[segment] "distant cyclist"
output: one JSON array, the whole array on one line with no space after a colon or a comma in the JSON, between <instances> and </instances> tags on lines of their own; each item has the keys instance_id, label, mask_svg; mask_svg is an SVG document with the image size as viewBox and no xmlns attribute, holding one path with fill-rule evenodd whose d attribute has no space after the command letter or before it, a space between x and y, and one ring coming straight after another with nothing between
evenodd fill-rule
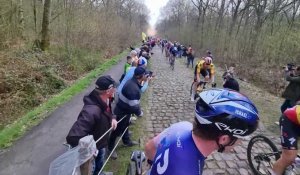
<instances>
[{"instance_id":1,"label":"distant cyclist","mask_svg":"<svg viewBox=\"0 0 300 175\"><path fill-rule=\"evenodd\" d=\"M214 77L215 73L215 67L212 61L211 57L205 57L204 59L199 61L196 66L194 72L194 82L198 82L193 84L191 96L191 101L194 101L196 91L197 87L201 80L201 74L204 78L204 82L205 81L212 83L212 86L215 87Z\"/></svg>"},{"instance_id":2,"label":"distant cyclist","mask_svg":"<svg viewBox=\"0 0 300 175\"><path fill-rule=\"evenodd\" d=\"M286 109L282 115L280 119L279 126L280 124L281 137L282 153L280 158L273 164L273 168L270 173L273 175L281 175L288 166L292 164L297 156L298 149L297 145L298 141L298 139L300 136L300 104L298 100L298 105L295 106L291 108Z\"/></svg>"},{"instance_id":3,"label":"distant cyclist","mask_svg":"<svg viewBox=\"0 0 300 175\"><path fill-rule=\"evenodd\" d=\"M251 100L245 96L237 92L224 89L212 89L200 92L200 98L196 104L195 111L195 116L193 124L189 122L181 122L174 124L152 139L148 141L145 147L145 154L153 163L148 175L202 175L203 170L206 157L216 150L220 152L231 150L239 140L241 138L253 133L257 128L259 119L257 109Z\"/></svg>"}]
</instances>

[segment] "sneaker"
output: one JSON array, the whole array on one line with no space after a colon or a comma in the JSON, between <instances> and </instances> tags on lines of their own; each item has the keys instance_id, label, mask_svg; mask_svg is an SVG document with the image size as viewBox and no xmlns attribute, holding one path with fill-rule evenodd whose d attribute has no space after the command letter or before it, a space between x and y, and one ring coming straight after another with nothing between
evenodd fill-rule
<instances>
[{"instance_id":1,"label":"sneaker","mask_svg":"<svg viewBox=\"0 0 300 175\"><path fill-rule=\"evenodd\" d=\"M136 121L137 119L137 117L131 116L130 119L132 121Z\"/></svg>"},{"instance_id":2,"label":"sneaker","mask_svg":"<svg viewBox=\"0 0 300 175\"><path fill-rule=\"evenodd\" d=\"M131 140L127 143L123 143L125 146L130 147L134 146L139 144L139 143L135 141L131 141Z\"/></svg>"}]
</instances>

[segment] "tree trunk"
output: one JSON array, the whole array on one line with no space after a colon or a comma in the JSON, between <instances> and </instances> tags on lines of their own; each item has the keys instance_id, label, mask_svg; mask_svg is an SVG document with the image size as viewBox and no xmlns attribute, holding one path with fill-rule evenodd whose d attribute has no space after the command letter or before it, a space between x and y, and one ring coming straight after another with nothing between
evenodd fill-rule
<instances>
[{"instance_id":1,"label":"tree trunk","mask_svg":"<svg viewBox=\"0 0 300 175\"><path fill-rule=\"evenodd\" d=\"M24 29L25 25L24 22L25 24L24 17L23 2L23 0L19 0L19 33L22 39L23 37L24 39Z\"/></svg>"},{"instance_id":2,"label":"tree trunk","mask_svg":"<svg viewBox=\"0 0 300 175\"><path fill-rule=\"evenodd\" d=\"M49 28L50 18L50 14L51 0L45 0L44 7L43 18L42 25L42 29L41 33L42 37L41 42L41 49L44 51L48 49L50 45L50 41Z\"/></svg>"},{"instance_id":3,"label":"tree trunk","mask_svg":"<svg viewBox=\"0 0 300 175\"><path fill-rule=\"evenodd\" d=\"M34 29L36 35L37 33L37 21L36 8L36 0L33 0L33 8L34 22Z\"/></svg>"}]
</instances>

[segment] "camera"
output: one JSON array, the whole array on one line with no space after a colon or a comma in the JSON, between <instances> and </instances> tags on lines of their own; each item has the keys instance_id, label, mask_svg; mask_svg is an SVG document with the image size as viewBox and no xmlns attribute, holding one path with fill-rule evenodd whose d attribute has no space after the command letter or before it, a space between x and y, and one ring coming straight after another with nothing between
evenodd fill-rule
<instances>
[{"instance_id":1,"label":"camera","mask_svg":"<svg viewBox=\"0 0 300 175\"><path fill-rule=\"evenodd\" d=\"M289 72L290 71L297 69L296 68L294 63L288 63L286 67L287 67Z\"/></svg>"},{"instance_id":2,"label":"camera","mask_svg":"<svg viewBox=\"0 0 300 175\"><path fill-rule=\"evenodd\" d=\"M151 72L150 70L148 75L147 73L147 77L154 77L152 70Z\"/></svg>"}]
</instances>

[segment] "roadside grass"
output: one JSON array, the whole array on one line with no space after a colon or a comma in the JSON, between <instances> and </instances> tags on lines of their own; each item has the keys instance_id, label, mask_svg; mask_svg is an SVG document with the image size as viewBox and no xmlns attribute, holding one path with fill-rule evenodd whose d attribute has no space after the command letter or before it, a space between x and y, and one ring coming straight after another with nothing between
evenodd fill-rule
<instances>
[{"instance_id":1,"label":"roadside grass","mask_svg":"<svg viewBox=\"0 0 300 175\"><path fill-rule=\"evenodd\" d=\"M79 93L83 90L90 85L93 80L102 73L107 70L113 65L117 63L122 58L126 55L128 51L126 50L120 54L113 57L102 64L100 66L89 73L84 77L76 81L73 85L66 89L61 92L38 107L29 112L22 117L11 124L3 128L0 132L0 148L6 148L12 145L12 143L23 135L28 130L34 126L40 123L46 116L60 105L68 101L75 95Z\"/></svg>"}]
</instances>

